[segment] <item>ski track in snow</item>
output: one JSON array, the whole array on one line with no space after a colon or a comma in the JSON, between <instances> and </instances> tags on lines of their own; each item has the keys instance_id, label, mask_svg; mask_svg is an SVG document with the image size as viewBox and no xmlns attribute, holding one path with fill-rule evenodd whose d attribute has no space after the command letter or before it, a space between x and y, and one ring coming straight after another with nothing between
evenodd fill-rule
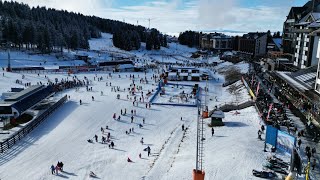
<instances>
[{"instance_id":1,"label":"ski track in snow","mask_svg":"<svg viewBox=\"0 0 320 180\"><path fill-rule=\"evenodd\" d=\"M180 151L179 150L181 143L185 136L185 134L187 130L183 131L182 132L181 126L183 125L179 125L171 132L169 137L168 138L164 143L157 156L152 163L149 170L148 170L147 174L142 177L144 179L160 179L159 174L163 176L163 174L168 173L174 162L176 154ZM184 127L189 128L190 124L196 121L190 120L191 121L184 125L186 126Z\"/></svg>"}]
</instances>

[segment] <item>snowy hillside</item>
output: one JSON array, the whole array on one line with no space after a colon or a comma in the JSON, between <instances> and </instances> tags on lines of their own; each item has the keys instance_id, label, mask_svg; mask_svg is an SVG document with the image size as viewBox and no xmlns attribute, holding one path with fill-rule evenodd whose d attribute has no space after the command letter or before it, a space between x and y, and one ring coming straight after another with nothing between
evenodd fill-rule
<instances>
[{"instance_id":1,"label":"snowy hillside","mask_svg":"<svg viewBox=\"0 0 320 180\"><path fill-rule=\"evenodd\" d=\"M93 171L102 179L142 179L190 179L195 162L196 128L197 108L158 106L151 106L151 109L146 109L144 103L139 103L138 107L132 105L132 101L126 99L127 92L111 92L111 86L105 86L106 82L125 88L129 87L131 80L122 73L119 79L117 74L111 79L104 74L98 74L98 77L102 76L104 81L93 81L94 74L83 74L77 75L80 79L85 76L92 80L93 92L87 92L84 87L78 91L72 90L65 92L72 97L65 105L50 117L34 131L6 153L1 155L0 177L5 180L18 179L88 179L89 172ZM264 154L260 153L264 143L256 139L255 135L259 125L259 118L254 108L249 108L241 111L241 115L235 116L231 113L226 114L226 126L217 129L215 134L212 138L210 129L206 126L205 161L206 179L246 179L251 178L251 170L258 167L264 158ZM209 107L212 107L230 95L221 86L220 82L210 81L210 96L219 96L218 102L210 101ZM1 92L7 91L10 86L16 86L13 81L20 78L20 74L5 73L5 77L0 78L6 81L0 81L0 87L4 87ZM111 140L115 142L115 149L109 149L107 144L101 144L101 126L105 129L105 134L111 132ZM49 168L52 164L56 164L58 160L65 163L64 171L59 175L51 175ZM44 75L39 76L30 73L24 81L35 83L39 81L45 81ZM128 115L122 116L120 121L111 119L114 112L118 114L126 108ZM96 133L99 137L99 143L89 143L85 140L92 138ZM157 86L150 84L141 84L145 92ZM130 123L131 109L135 109L137 113L134 117L134 123ZM143 149L150 145L152 154L149 158ZM49 79L60 78L67 78L67 75L49 75ZM144 117L146 121L142 129L138 127ZM129 131L130 128L134 128L134 133L126 135L125 131ZM181 130L182 123L189 128L185 131ZM118 93L122 96L120 100L115 99ZM143 136L144 140L143 146L139 141ZM129 156L133 163L126 162ZM79 105L80 98L85 105ZM95 101L91 101L91 96L95 96ZM149 79L153 73L147 73ZM142 160L137 156L142 153ZM104 128L109 125L109 131ZM245 90L243 96L247 96ZM234 170L230 174L230 168ZM103 96L99 95L102 90ZM138 74L143 77L142 73Z\"/></svg>"},{"instance_id":2,"label":"snowy hillside","mask_svg":"<svg viewBox=\"0 0 320 180\"><path fill-rule=\"evenodd\" d=\"M112 78L106 73L88 73L76 74L77 78L83 80L85 76L90 80L93 91L86 91L85 86L77 90L73 89L54 95L58 98L66 94L71 97L64 105L31 133L6 153L0 154L0 180L59 179L90 179L89 174L91 170L101 179L123 180L132 179L158 180L177 179L191 179L192 171L195 167L197 108L189 107L165 106L151 105L151 108L146 108L145 102L139 102L137 106L133 106L134 96L129 95L127 89L133 81L130 77L131 73L120 73L112 74ZM234 112L226 113L225 126L215 128L215 134L211 137L211 128L205 125L205 150L204 167L207 179L256 179L252 175L252 169L261 169L261 164L267 155L262 153L263 143L257 139L257 131L261 125L259 116L255 109L251 107L240 111L240 115L234 115ZM135 57L149 62L152 60L189 63L194 61L187 57L195 50L181 45L170 44L169 48L163 48L159 51L144 51L144 44L140 50L128 52L122 51L112 46L111 35L103 34L103 38L90 40L90 46L93 51L63 52L69 55L80 53L88 53L91 57L106 59L111 53ZM216 67L204 68L213 75L214 80L209 81L208 107L211 111L215 106L221 106L227 103L235 103L235 98L222 86L223 76L210 70L226 69L232 65L240 68L243 73L247 71L248 66L245 62L234 65L225 62ZM60 80L70 78L67 74L24 74L26 78L22 79L22 74L4 72L4 77L1 69L0 84L0 93L9 91L11 87L25 87L14 82L18 79L22 80L22 84L29 82L34 84L47 82L46 75L52 82L56 78ZM12 52L13 64L27 66L36 65L44 62L48 65L59 65L63 63L75 64L79 61L62 61L50 56L33 55L29 57L28 53ZM151 70L147 73L134 73L136 86L141 86L144 94L156 89L157 85L151 77L155 74ZM51 175L50 166L55 164L61 160L64 164L64 171L56 175ZM115 148L111 150L107 144L101 144L101 136L107 136L107 132L111 134L111 139L115 144ZM241 102L250 99L245 88L241 87ZM2 140L17 131L19 127L7 131L9 135L0 134ZM1 51L1 66L6 66L6 53ZM94 134L98 135L98 142L88 143L87 139L94 139ZM139 78L145 78L149 79L149 84L141 83ZM113 120L114 113L121 116L120 120ZM151 156L144 150L148 145L151 149ZM136 99L142 98L142 92L136 92ZM201 88L205 88L205 82L198 82ZM120 91L114 92L111 87L119 87ZM168 102L169 97L165 96L162 102ZM180 82L185 84L194 85L194 82ZM171 55L163 60L163 54ZM97 77L103 77L103 81L97 81ZM173 89L172 94L177 93L178 89ZM134 132L126 134L132 127ZM120 113L126 109L126 116ZM203 90L200 98L204 101ZM182 124L187 129L182 132ZM128 157L134 162L126 162ZM131 115L131 110L137 112ZM115 98L119 93L120 99ZM139 142L143 138L144 144ZM78 104L81 99L83 104ZM139 124L144 125L140 129ZM206 123L210 122L209 118Z\"/></svg>"}]
</instances>

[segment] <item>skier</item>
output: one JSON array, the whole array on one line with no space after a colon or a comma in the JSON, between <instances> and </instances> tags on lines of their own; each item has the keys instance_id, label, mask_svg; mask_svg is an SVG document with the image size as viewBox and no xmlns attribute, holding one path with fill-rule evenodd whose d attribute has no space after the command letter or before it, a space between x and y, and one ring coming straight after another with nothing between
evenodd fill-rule
<instances>
[{"instance_id":1,"label":"skier","mask_svg":"<svg viewBox=\"0 0 320 180\"><path fill-rule=\"evenodd\" d=\"M82 105L82 100L80 98L80 105Z\"/></svg>"},{"instance_id":2,"label":"skier","mask_svg":"<svg viewBox=\"0 0 320 180\"><path fill-rule=\"evenodd\" d=\"M113 150L114 146L115 146L113 140L111 143L111 147Z\"/></svg>"},{"instance_id":3,"label":"skier","mask_svg":"<svg viewBox=\"0 0 320 180\"><path fill-rule=\"evenodd\" d=\"M141 160L141 153L139 153L139 157Z\"/></svg>"},{"instance_id":4,"label":"skier","mask_svg":"<svg viewBox=\"0 0 320 180\"><path fill-rule=\"evenodd\" d=\"M132 162L132 161L128 156L127 161L128 162Z\"/></svg>"},{"instance_id":5,"label":"skier","mask_svg":"<svg viewBox=\"0 0 320 180\"><path fill-rule=\"evenodd\" d=\"M102 126L101 129L102 135L104 132L104 130Z\"/></svg>"},{"instance_id":6,"label":"skier","mask_svg":"<svg viewBox=\"0 0 320 180\"><path fill-rule=\"evenodd\" d=\"M143 136L140 141L140 142L143 146L144 141L143 140Z\"/></svg>"},{"instance_id":7,"label":"skier","mask_svg":"<svg viewBox=\"0 0 320 180\"><path fill-rule=\"evenodd\" d=\"M214 134L214 130L213 126L211 130L212 132L212 137Z\"/></svg>"},{"instance_id":8,"label":"skier","mask_svg":"<svg viewBox=\"0 0 320 180\"><path fill-rule=\"evenodd\" d=\"M148 157L149 157L151 153L151 149L148 145L147 149L148 153Z\"/></svg>"},{"instance_id":9,"label":"skier","mask_svg":"<svg viewBox=\"0 0 320 180\"><path fill-rule=\"evenodd\" d=\"M92 177L97 177L96 174L91 171L90 172L89 176Z\"/></svg>"},{"instance_id":10,"label":"skier","mask_svg":"<svg viewBox=\"0 0 320 180\"><path fill-rule=\"evenodd\" d=\"M113 118L115 121L116 117L116 113L113 114Z\"/></svg>"},{"instance_id":11,"label":"skier","mask_svg":"<svg viewBox=\"0 0 320 180\"><path fill-rule=\"evenodd\" d=\"M184 131L184 123L182 126L182 131Z\"/></svg>"},{"instance_id":12,"label":"skier","mask_svg":"<svg viewBox=\"0 0 320 180\"><path fill-rule=\"evenodd\" d=\"M98 141L98 136L96 134L94 137L96 141L97 143Z\"/></svg>"},{"instance_id":13,"label":"skier","mask_svg":"<svg viewBox=\"0 0 320 180\"><path fill-rule=\"evenodd\" d=\"M123 113L122 108L121 110L121 116Z\"/></svg>"},{"instance_id":14,"label":"skier","mask_svg":"<svg viewBox=\"0 0 320 180\"><path fill-rule=\"evenodd\" d=\"M94 96L92 96L92 101L94 101Z\"/></svg>"},{"instance_id":15,"label":"skier","mask_svg":"<svg viewBox=\"0 0 320 180\"><path fill-rule=\"evenodd\" d=\"M143 118L143 124L145 124L145 118Z\"/></svg>"},{"instance_id":16,"label":"skier","mask_svg":"<svg viewBox=\"0 0 320 180\"><path fill-rule=\"evenodd\" d=\"M143 126L140 122L139 127L140 128L144 127Z\"/></svg>"},{"instance_id":17,"label":"skier","mask_svg":"<svg viewBox=\"0 0 320 180\"><path fill-rule=\"evenodd\" d=\"M134 117L132 115L131 117L131 123L133 123L133 121Z\"/></svg>"},{"instance_id":18,"label":"skier","mask_svg":"<svg viewBox=\"0 0 320 180\"><path fill-rule=\"evenodd\" d=\"M90 139L86 140L90 143L92 143L94 142Z\"/></svg>"},{"instance_id":19,"label":"skier","mask_svg":"<svg viewBox=\"0 0 320 180\"><path fill-rule=\"evenodd\" d=\"M55 169L54 165L51 165L50 170L51 168L51 173L54 174L55 173Z\"/></svg>"},{"instance_id":20,"label":"skier","mask_svg":"<svg viewBox=\"0 0 320 180\"><path fill-rule=\"evenodd\" d=\"M118 119L116 120L120 121L121 117L122 116L118 116Z\"/></svg>"}]
</instances>

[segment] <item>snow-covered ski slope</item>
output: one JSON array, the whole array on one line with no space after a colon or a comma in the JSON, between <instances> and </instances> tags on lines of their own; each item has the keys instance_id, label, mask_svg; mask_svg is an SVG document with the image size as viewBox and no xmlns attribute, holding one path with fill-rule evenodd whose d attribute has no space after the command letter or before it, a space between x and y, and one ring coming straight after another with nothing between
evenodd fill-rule
<instances>
[{"instance_id":1,"label":"snow-covered ski slope","mask_svg":"<svg viewBox=\"0 0 320 180\"><path fill-rule=\"evenodd\" d=\"M132 105L132 101L126 99L128 92L112 92L110 86L106 86L107 82L115 86L120 86L122 90L129 87L132 82L129 78L129 73L120 73L114 74L112 79L107 78L107 74L97 74L98 77L103 77L103 81L94 80L95 74L75 74L80 80L87 76L92 82L93 92L87 92L84 86L78 91L72 89L55 96L61 97L65 94L70 95L71 99L26 137L21 140L18 144L4 154L0 154L0 180L11 180L82 179L90 179L89 174L92 170L100 179L109 180L135 180L144 179L152 180L191 179L192 171L195 167L196 139L196 130L197 108L151 105L150 109L145 109L145 104L141 102L138 107ZM205 125L205 148L204 167L207 180L218 179L241 179L257 179L252 176L252 169L262 169L261 165L266 156L263 152L263 142L257 139L257 132L260 126L260 119L255 109L251 107L240 111L239 115L233 115L233 112L226 113L225 127L215 127L215 135L211 138L211 129ZM233 96L224 88L221 81L209 81L209 108L213 109L215 105L221 105L235 101ZM8 91L12 87L23 87L15 83L16 78L21 80L22 74L6 73L4 77L0 73L0 93ZM150 79L154 73L150 71L147 75L150 84L140 84L137 76L144 78L144 73L135 73L136 85L143 86L144 94L156 88L156 84ZM47 82L44 74L25 74L26 78L21 81L35 84L40 81ZM101 126L105 129L105 134L111 132L111 139L115 144L115 149L109 149L108 144L101 144ZM64 164L64 171L58 175L51 175L50 166L55 165L61 160ZM127 116L121 116L121 121L113 120L113 112L120 116L120 110L127 109ZM46 74L53 82L56 77L60 80L69 76L61 74ZM86 139L92 139L97 133L99 142L88 143ZM248 94L243 87L241 100L249 99ZM136 112L133 123L130 122L131 112L134 108ZM148 145L151 149L151 156L147 157L147 152L143 151ZM134 132L128 135L124 132L129 130L130 128L134 128ZM137 125L142 123L142 118L146 118L142 129ZM183 132L181 128L182 123L188 129ZM126 162L128 157L134 162L131 163ZM200 86L204 87L205 83L201 81ZM120 100L116 99L117 94L120 94ZM143 136L144 144L139 143ZM81 98L83 105L78 105ZM90 100L93 95L96 101ZM109 125L109 131L104 128ZM137 157L142 153L142 158ZM140 93L136 93L139 99Z\"/></svg>"}]
</instances>

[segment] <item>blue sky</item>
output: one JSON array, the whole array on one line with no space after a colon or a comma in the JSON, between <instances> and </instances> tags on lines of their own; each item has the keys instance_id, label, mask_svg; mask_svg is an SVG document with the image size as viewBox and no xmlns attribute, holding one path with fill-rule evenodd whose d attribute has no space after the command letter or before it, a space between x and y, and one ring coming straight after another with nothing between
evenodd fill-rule
<instances>
[{"instance_id":1,"label":"blue sky","mask_svg":"<svg viewBox=\"0 0 320 180\"><path fill-rule=\"evenodd\" d=\"M269 30L273 31L282 31L283 23L289 11L292 6L302 6L309 0L17 0L17 1L26 3L33 7L37 5L83 13L87 15L95 15L100 17L124 21L129 23L142 25L148 27L149 23L148 19L150 18L150 26L156 28L165 33L174 34L187 30L204 31L216 30L218 31L227 30L245 32L265 31Z\"/></svg>"}]
</instances>

